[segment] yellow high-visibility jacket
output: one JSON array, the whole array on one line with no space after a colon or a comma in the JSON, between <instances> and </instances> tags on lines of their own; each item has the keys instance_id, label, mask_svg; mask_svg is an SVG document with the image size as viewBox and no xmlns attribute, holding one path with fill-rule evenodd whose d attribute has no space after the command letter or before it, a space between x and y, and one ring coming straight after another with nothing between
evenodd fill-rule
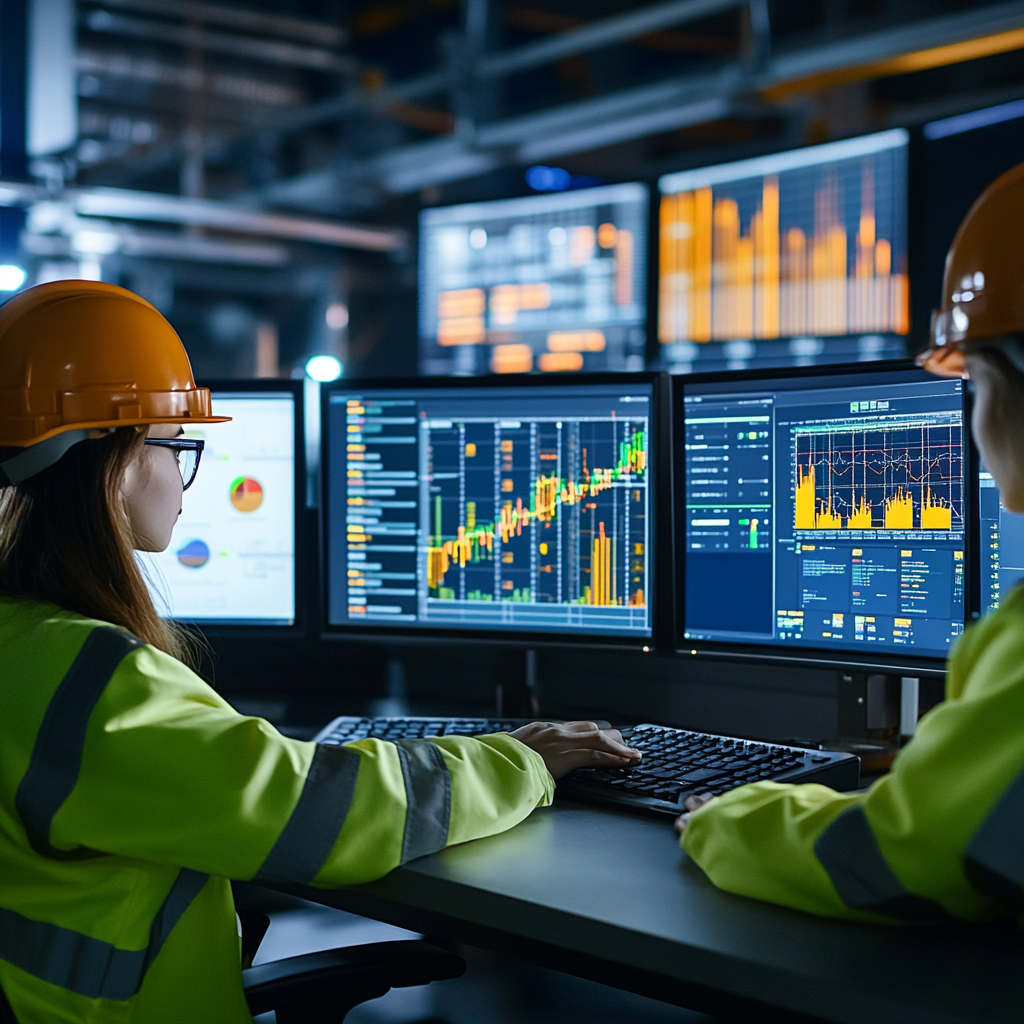
<instances>
[{"instance_id":1,"label":"yellow high-visibility jacket","mask_svg":"<svg viewBox=\"0 0 1024 1024\"><path fill-rule=\"evenodd\" d=\"M950 654L946 701L923 716L913 740L899 753L891 772L861 794L841 794L819 785L753 784L728 792L694 814L681 845L720 888L825 916L878 921L931 922L954 917L975 921L1024 910L1024 588L1017 588L996 613L968 629Z\"/></svg>"},{"instance_id":2,"label":"yellow high-visibility jacket","mask_svg":"<svg viewBox=\"0 0 1024 1024\"><path fill-rule=\"evenodd\" d=\"M395 743L367 740L342 748L286 739L264 720L240 715L184 665L120 630L41 602L0 599L0 983L21 1024L119 1023L230 1024L252 1021L243 998L237 929L228 879L282 881L334 887L374 880L411 858L509 828L552 799L553 782L540 756L505 733L480 739L452 737Z\"/></svg>"}]
</instances>

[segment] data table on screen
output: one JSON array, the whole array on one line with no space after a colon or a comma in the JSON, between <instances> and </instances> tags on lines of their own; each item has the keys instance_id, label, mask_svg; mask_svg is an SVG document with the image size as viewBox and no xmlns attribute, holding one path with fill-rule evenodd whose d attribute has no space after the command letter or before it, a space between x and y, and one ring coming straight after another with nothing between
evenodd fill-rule
<instances>
[{"instance_id":1,"label":"data table on screen","mask_svg":"<svg viewBox=\"0 0 1024 1024\"><path fill-rule=\"evenodd\" d=\"M659 338L664 361L676 371L754 368L902 357L909 326L906 226L907 132L899 129L870 136L663 176L660 182Z\"/></svg>"},{"instance_id":2,"label":"data table on screen","mask_svg":"<svg viewBox=\"0 0 1024 1024\"><path fill-rule=\"evenodd\" d=\"M142 556L160 614L179 620L232 625L289 625L295 620L295 476L294 399L290 393L261 393L213 393L216 414L233 417L230 422L186 430L186 437L203 437L205 445L197 477L182 499L182 511L166 551Z\"/></svg>"},{"instance_id":3,"label":"data table on screen","mask_svg":"<svg viewBox=\"0 0 1024 1024\"><path fill-rule=\"evenodd\" d=\"M914 371L886 374L748 381L741 386L693 384L685 392L685 582L684 638L791 647L810 646L860 652L879 648L943 657L963 628L965 600L965 486L962 382L924 379Z\"/></svg>"},{"instance_id":4,"label":"data table on screen","mask_svg":"<svg viewBox=\"0 0 1024 1024\"><path fill-rule=\"evenodd\" d=\"M331 392L329 404L329 616L332 624L650 636L650 485L651 385L624 387L598 385L564 390L558 387L404 392Z\"/></svg>"},{"instance_id":5,"label":"data table on screen","mask_svg":"<svg viewBox=\"0 0 1024 1024\"><path fill-rule=\"evenodd\" d=\"M645 364L645 309L648 190L644 184L628 183L569 192L426 210L421 213L419 323L420 369L425 375L476 374L537 371L641 371Z\"/></svg>"}]
</instances>

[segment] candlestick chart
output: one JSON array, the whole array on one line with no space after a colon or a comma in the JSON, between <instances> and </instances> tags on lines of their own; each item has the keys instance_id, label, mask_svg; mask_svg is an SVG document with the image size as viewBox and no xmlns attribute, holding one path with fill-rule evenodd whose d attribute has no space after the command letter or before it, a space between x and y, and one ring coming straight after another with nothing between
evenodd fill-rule
<instances>
[{"instance_id":1,"label":"candlestick chart","mask_svg":"<svg viewBox=\"0 0 1024 1024\"><path fill-rule=\"evenodd\" d=\"M803 425L792 428L792 482L794 498L794 527L798 530L856 531L861 530L914 530L950 533L963 530L962 425L959 414L931 419L888 417L879 422Z\"/></svg>"},{"instance_id":2,"label":"candlestick chart","mask_svg":"<svg viewBox=\"0 0 1024 1024\"><path fill-rule=\"evenodd\" d=\"M542 618L546 609L582 623L620 611L629 619L647 622L648 590L649 455L647 419L611 416L579 418L479 419L430 425L428 444L431 499L421 513L421 534L427 534L425 574L429 603L456 604L469 614L485 605L531 605ZM528 609L518 608L520 621Z\"/></svg>"}]
</instances>

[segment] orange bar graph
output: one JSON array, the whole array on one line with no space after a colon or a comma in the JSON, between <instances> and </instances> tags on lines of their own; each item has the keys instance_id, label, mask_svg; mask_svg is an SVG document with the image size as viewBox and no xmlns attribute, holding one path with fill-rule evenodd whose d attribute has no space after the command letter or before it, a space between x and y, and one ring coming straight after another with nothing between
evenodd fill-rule
<instances>
[{"instance_id":1,"label":"orange bar graph","mask_svg":"<svg viewBox=\"0 0 1024 1024\"><path fill-rule=\"evenodd\" d=\"M860 181L860 214L848 230L844 225L844 199L838 174L825 172L807 202L813 203L813 230L809 233L797 226L782 227L779 177L768 175L761 182L759 202L753 212L743 216L738 200L709 186L662 197L660 216L659 340L666 344L681 341L698 342L880 332L907 334L909 327L907 276L903 268L894 266L892 240L879 237L873 163L863 160Z\"/></svg>"},{"instance_id":2,"label":"orange bar graph","mask_svg":"<svg viewBox=\"0 0 1024 1024\"><path fill-rule=\"evenodd\" d=\"M599 535L592 540L591 576L592 580L589 597L589 604L604 606L615 604L611 580L612 570L612 538L605 537L605 524L602 521L599 525Z\"/></svg>"},{"instance_id":3,"label":"orange bar graph","mask_svg":"<svg viewBox=\"0 0 1024 1024\"><path fill-rule=\"evenodd\" d=\"M884 515L885 529L913 529L914 525L913 518L913 502L910 493L899 488L896 495L887 500Z\"/></svg>"},{"instance_id":4,"label":"orange bar graph","mask_svg":"<svg viewBox=\"0 0 1024 1024\"><path fill-rule=\"evenodd\" d=\"M952 524L952 511L950 507L941 504L933 497L930 489L927 489L921 512L921 529L951 530Z\"/></svg>"}]
</instances>

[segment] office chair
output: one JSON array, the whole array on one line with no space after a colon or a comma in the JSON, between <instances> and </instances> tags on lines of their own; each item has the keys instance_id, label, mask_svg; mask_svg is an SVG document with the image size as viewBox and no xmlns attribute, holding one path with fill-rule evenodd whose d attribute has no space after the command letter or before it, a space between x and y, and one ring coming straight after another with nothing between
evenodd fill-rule
<instances>
[{"instance_id":1,"label":"office chair","mask_svg":"<svg viewBox=\"0 0 1024 1024\"><path fill-rule=\"evenodd\" d=\"M243 970L243 985L250 1012L255 1016L275 1009L278 1024L337 1024L359 1003L382 996L393 987L411 987L459 977L466 971L466 964L460 957L419 940L400 940L340 948L292 957ZM0 988L0 1024L19 1024L4 994Z\"/></svg>"}]
</instances>

